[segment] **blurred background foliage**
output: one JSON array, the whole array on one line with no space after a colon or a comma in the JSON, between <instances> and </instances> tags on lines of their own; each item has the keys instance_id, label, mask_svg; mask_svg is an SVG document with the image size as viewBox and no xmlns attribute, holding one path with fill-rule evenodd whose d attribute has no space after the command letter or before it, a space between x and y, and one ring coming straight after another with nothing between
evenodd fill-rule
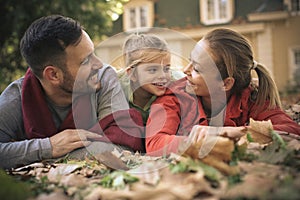
<instances>
[{"instance_id":1,"label":"blurred background foliage","mask_svg":"<svg viewBox=\"0 0 300 200\"><path fill-rule=\"evenodd\" d=\"M105 35L111 31L112 25L112 19L122 12L122 5L129 0L48 0L28 0L24 1L16 0L0 0L0 20L2 23L0 27L0 46L1 50L0 57L0 95L10 82L20 77L25 73L27 66L24 60L23 60L19 51L19 42L28 26L36 19L42 16L53 14L61 14L78 20L84 27L94 42L100 41Z\"/></svg>"}]
</instances>

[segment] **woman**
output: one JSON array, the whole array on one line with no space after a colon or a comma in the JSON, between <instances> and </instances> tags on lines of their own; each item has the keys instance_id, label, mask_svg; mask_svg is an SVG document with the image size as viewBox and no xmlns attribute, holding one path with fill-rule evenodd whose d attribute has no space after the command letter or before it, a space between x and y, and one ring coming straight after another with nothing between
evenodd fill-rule
<instances>
[{"instance_id":1,"label":"woman","mask_svg":"<svg viewBox=\"0 0 300 200\"><path fill-rule=\"evenodd\" d=\"M266 68L260 64L254 61L251 47L248 41L240 34L228 29L217 29L210 32L199 41L191 52L190 59L190 63L185 67L184 71L187 77L179 80L172 84L166 92L164 96L159 97L152 105L146 128L146 151L153 155L160 155L172 152L177 152L179 144L189 135L194 125L202 125L193 130L198 132L192 137L196 139L205 134L209 133L222 134L231 137L238 137L242 136L244 127L248 125L250 118L258 121L267 120L271 120L274 130L278 130L300 135L300 127L287 115L283 112L276 85ZM257 73L259 82L258 87L251 83L252 78L251 75L254 70Z\"/></svg>"}]
</instances>

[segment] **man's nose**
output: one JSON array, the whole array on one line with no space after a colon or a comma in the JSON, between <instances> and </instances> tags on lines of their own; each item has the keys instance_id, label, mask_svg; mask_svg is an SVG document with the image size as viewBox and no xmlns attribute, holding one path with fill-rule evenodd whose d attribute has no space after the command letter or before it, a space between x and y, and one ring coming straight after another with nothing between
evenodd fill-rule
<instances>
[{"instance_id":1,"label":"man's nose","mask_svg":"<svg viewBox=\"0 0 300 200\"><path fill-rule=\"evenodd\" d=\"M103 63L100 59L100 57L99 59L96 55L94 59L96 60L95 61L92 67L94 70L101 69L103 67Z\"/></svg>"}]
</instances>

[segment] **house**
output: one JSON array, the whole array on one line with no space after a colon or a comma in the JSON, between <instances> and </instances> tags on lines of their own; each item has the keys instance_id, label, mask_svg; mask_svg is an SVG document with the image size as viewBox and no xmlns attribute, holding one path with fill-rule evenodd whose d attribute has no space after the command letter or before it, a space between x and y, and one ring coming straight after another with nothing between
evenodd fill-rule
<instances>
[{"instance_id":1,"label":"house","mask_svg":"<svg viewBox=\"0 0 300 200\"><path fill-rule=\"evenodd\" d=\"M300 0L130 0L124 6L124 12L114 23L113 30L110 37L99 44L96 49L96 53L107 62L118 68L122 67L122 44L124 40L130 33L138 31L148 33L155 33L166 39L175 55L176 66L181 67L186 64L191 50L196 42L205 34L209 31L218 27L229 28L237 31L249 39L252 45L255 59L266 66L272 74L277 84L279 91L284 91L288 85L297 83L300 87Z\"/></svg>"}]
</instances>

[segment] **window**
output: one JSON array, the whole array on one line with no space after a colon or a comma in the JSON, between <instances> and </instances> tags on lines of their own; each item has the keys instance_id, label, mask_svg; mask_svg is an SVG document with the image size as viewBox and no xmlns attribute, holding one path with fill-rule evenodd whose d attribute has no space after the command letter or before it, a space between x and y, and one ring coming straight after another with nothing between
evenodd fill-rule
<instances>
[{"instance_id":1,"label":"window","mask_svg":"<svg viewBox=\"0 0 300 200\"><path fill-rule=\"evenodd\" d=\"M132 0L124 6L124 19L123 23L124 29L125 31L129 31L138 28L152 27L153 26L154 12L153 2L152 1L140 0Z\"/></svg>"},{"instance_id":2,"label":"window","mask_svg":"<svg viewBox=\"0 0 300 200\"><path fill-rule=\"evenodd\" d=\"M298 14L299 16L300 12L300 0L284 0L284 2L288 9L291 13L292 15L296 15Z\"/></svg>"},{"instance_id":3,"label":"window","mask_svg":"<svg viewBox=\"0 0 300 200\"><path fill-rule=\"evenodd\" d=\"M293 12L294 11L298 11L299 13L300 9L300 1L298 0L291 0L291 11Z\"/></svg>"},{"instance_id":4,"label":"window","mask_svg":"<svg viewBox=\"0 0 300 200\"><path fill-rule=\"evenodd\" d=\"M200 19L203 24L208 25L217 24L228 23L233 17L233 10L234 12L233 4L233 0L200 0L200 12L201 14Z\"/></svg>"},{"instance_id":5,"label":"window","mask_svg":"<svg viewBox=\"0 0 300 200\"><path fill-rule=\"evenodd\" d=\"M300 46L297 46L290 49L290 70L290 79L298 86L300 86Z\"/></svg>"},{"instance_id":6,"label":"window","mask_svg":"<svg viewBox=\"0 0 300 200\"><path fill-rule=\"evenodd\" d=\"M294 63L296 66L300 66L300 49L296 49L295 51L294 49Z\"/></svg>"}]
</instances>

